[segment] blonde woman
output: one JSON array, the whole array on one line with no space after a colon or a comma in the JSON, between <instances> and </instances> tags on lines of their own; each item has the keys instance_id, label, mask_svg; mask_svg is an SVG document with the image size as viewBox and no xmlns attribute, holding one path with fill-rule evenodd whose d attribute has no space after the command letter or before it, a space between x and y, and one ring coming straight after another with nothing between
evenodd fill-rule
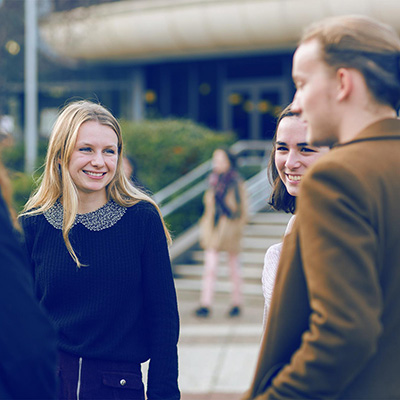
<instances>
[{"instance_id":1,"label":"blonde woman","mask_svg":"<svg viewBox=\"0 0 400 400\"><path fill-rule=\"evenodd\" d=\"M176 298L167 245L170 238L157 206L149 197L133 187L123 171L122 164L123 147L120 126L111 113L102 106L86 101L68 104L60 114L51 134L45 168L40 186L26 204L21 220L34 273L36 294L58 331L59 363L59 398L144 399L144 390L141 374L141 364L150 358L147 392L148 399L180 399L177 383L177 345L179 330L179 321Z\"/></svg>"}]
</instances>

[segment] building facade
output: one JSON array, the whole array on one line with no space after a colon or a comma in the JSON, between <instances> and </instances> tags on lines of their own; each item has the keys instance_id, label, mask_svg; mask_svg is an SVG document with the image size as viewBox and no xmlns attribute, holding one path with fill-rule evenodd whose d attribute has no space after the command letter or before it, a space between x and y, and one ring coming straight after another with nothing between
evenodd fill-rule
<instances>
[{"instance_id":1,"label":"building facade","mask_svg":"<svg viewBox=\"0 0 400 400\"><path fill-rule=\"evenodd\" d=\"M54 81L39 82L39 99L41 130L44 135L57 108L70 98L85 98L97 100L109 107L120 118L132 119L177 117L191 119L214 129L235 131L240 139L269 139L273 136L276 114L291 101L294 91L291 75L292 56L303 28L311 22L331 15L350 14L363 14L372 16L400 29L400 3L396 0L354 0L350 1L336 0L123 0L85 8L79 8L66 12L48 14L40 22L40 41L57 56L63 66Z\"/></svg>"}]
</instances>

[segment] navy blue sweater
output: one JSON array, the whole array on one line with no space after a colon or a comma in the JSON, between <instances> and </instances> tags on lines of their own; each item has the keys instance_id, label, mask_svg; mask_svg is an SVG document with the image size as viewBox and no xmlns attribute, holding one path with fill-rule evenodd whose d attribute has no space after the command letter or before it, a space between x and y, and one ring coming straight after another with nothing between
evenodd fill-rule
<instances>
[{"instance_id":1,"label":"navy blue sweater","mask_svg":"<svg viewBox=\"0 0 400 400\"><path fill-rule=\"evenodd\" d=\"M143 201L129 208L122 207L111 201L100 209L88 214L78 215L69 237L80 262L88 266L78 268L68 252L62 236L62 205L58 202L45 214L23 217L21 221L25 234L26 243L34 274L36 294L58 331L60 350L77 356L97 359L143 363L150 358L147 395L149 399L180 399L177 383L178 368L177 353L177 344L179 332L179 320L176 297L166 240L160 217L152 204Z\"/></svg>"}]
</instances>

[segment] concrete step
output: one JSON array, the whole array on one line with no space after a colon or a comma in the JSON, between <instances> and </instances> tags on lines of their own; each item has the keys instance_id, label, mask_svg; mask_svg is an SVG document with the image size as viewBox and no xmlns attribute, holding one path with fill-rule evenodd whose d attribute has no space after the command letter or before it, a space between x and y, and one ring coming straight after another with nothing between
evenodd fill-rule
<instances>
[{"instance_id":1,"label":"concrete step","mask_svg":"<svg viewBox=\"0 0 400 400\"><path fill-rule=\"evenodd\" d=\"M249 237L271 237L276 238L274 237L282 238L285 232L287 224L256 224L254 225L247 225L244 230L244 236Z\"/></svg>"},{"instance_id":2,"label":"concrete step","mask_svg":"<svg viewBox=\"0 0 400 400\"><path fill-rule=\"evenodd\" d=\"M265 253L268 248L272 245L281 242L289 220L292 215L281 213L266 212L257 214L251 218L245 229L244 236L242 240L242 250L240 254L244 284L243 290L245 295L262 296L262 292L261 279ZM178 290L201 292L202 278L204 266L204 251L197 246L191 250L188 258L193 263L189 264L174 264L174 272L177 277L175 281ZM228 258L226 252L221 252L217 272L217 280L215 288L216 293L231 293L231 285L227 263Z\"/></svg>"},{"instance_id":3,"label":"concrete step","mask_svg":"<svg viewBox=\"0 0 400 400\"><path fill-rule=\"evenodd\" d=\"M281 237L274 238L270 237L266 238L267 237L247 237L247 236L242 239L242 245L243 251L248 251L259 250L265 252L271 246L282 241Z\"/></svg>"},{"instance_id":4,"label":"concrete step","mask_svg":"<svg viewBox=\"0 0 400 400\"><path fill-rule=\"evenodd\" d=\"M181 264L176 266L174 272L178 274L184 278L196 278L201 279L203 272L204 268L204 264ZM253 266L249 267L249 266L242 267L242 276L244 280L261 280L262 269L262 265L258 266L259 267ZM229 267L225 265L219 265L217 269L217 275L218 279L225 278L229 279L230 276L229 271Z\"/></svg>"},{"instance_id":5,"label":"concrete step","mask_svg":"<svg viewBox=\"0 0 400 400\"><path fill-rule=\"evenodd\" d=\"M277 243L279 243L283 240L283 236L251 236L245 235L242 239L241 244L242 252L250 251L251 252L256 251L260 251L265 252L271 246ZM192 253L194 251L204 251L199 245L192 249Z\"/></svg>"},{"instance_id":6,"label":"concrete step","mask_svg":"<svg viewBox=\"0 0 400 400\"><path fill-rule=\"evenodd\" d=\"M245 251L241 252L240 257L241 261L243 265L253 264L263 266L264 258L267 247L265 249L261 249L257 251ZM191 252L191 259L195 262L200 263L204 263L204 252L200 250ZM220 264L227 262L227 256L223 251L220 255Z\"/></svg>"},{"instance_id":7,"label":"concrete step","mask_svg":"<svg viewBox=\"0 0 400 400\"><path fill-rule=\"evenodd\" d=\"M175 286L177 290L183 291L183 290L200 292L202 282L198 279L181 279L177 278L175 281ZM243 295L263 296L261 283L249 283L245 282L243 286ZM215 293L232 293L231 283L227 281L223 281L217 280L215 287Z\"/></svg>"},{"instance_id":8,"label":"concrete step","mask_svg":"<svg viewBox=\"0 0 400 400\"><path fill-rule=\"evenodd\" d=\"M261 212L263 213L258 213L251 217L249 221L250 224L287 224L290 219L292 215L293 214L289 214L277 212Z\"/></svg>"}]
</instances>

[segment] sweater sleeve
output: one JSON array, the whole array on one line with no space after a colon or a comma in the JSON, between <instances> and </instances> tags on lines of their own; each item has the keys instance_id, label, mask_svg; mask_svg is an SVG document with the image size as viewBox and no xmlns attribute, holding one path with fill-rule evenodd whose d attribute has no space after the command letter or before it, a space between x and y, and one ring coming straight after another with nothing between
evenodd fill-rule
<instances>
[{"instance_id":1,"label":"sweater sleeve","mask_svg":"<svg viewBox=\"0 0 400 400\"><path fill-rule=\"evenodd\" d=\"M149 366L147 395L149 400L173 400L181 398L177 382L178 376L178 366L177 345L179 334L179 319L175 289L165 234L160 217L154 207L149 207L145 209L143 232L145 243L142 258L142 268L144 287L144 306L150 345L150 362Z\"/></svg>"},{"instance_id":2,"label":"sweater sleeve","mask_svg":"<svg viewBox=\"0 0 400 400\"><path fill-rule=\"evenodd\" d=\"M270 246L265 255L262 276L262 285L263 293L265 301L264 308L264 314L263 325L265 331L267 323L269 308L271 303L273 291L275 283L279 262L282 250L282 242L274 245ZM293 224L295 220L294 214L289 221L285 231L285 236L291 231Z\"/></svg>"},{"instance_id":3,"label":"sweater sleeve","mask_svg":"<svg viewBox=\"0 0 400 400\"><path fill-rule=\"evenodd\" d=\"M267 322L269 309L271 302L273 291L280 258L282 246L282 242L274 245L270 246L265 255L263 268L262 275L262 288L265 302L264 303L264 311L263 326L265 331Z\"/></svg>"},{"instance_id":4,"label":"sweater sleeve","mask_svg":"<svg viewBox=\"0 0 400 400\"><path fill-rule=\"evenodd\" d=\"M1 298L0 317L1 334L0 339L0 349L1 353L0 362L0 398L11 398L48 399L55 398L56 384L56 335L35 298L33 292L33 285L22 249L13 233L11 223L3 200L0 195L0 294Z\"/></svg>"},{"instance_id":5,"label":"sweater sleeve","mask_svg":"<svg viewBox=\"0 0 400 400\"><path fill-rule=\"evenodd\" d=\"M32 243L34 235L34 233L31 225L35 219L35 217L23 216L19 217L19 222L23 229L24 234L24 238L23 243L24 244L23 249L26 255L26 257L28 261L29 266L29 270L33 278L34 276L34 270L31 256L32 252Z\"/></svg>"}]
</instances>

